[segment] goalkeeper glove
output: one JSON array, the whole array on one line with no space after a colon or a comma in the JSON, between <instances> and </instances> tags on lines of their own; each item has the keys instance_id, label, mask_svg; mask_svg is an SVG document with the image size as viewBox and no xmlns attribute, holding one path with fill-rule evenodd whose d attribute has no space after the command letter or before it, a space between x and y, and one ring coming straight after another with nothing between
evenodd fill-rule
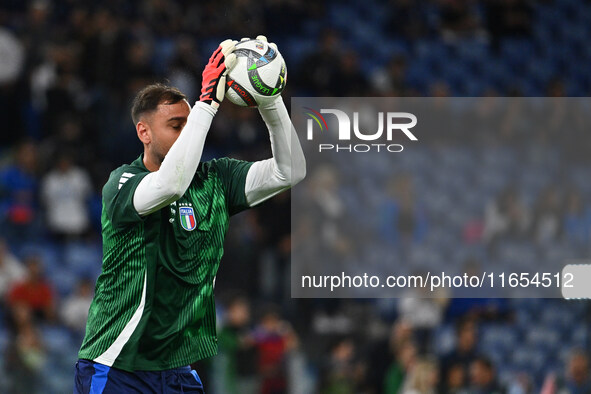
<instances>
[{"instance_id":1,"label":"goalkeeper glove","mask_svg":"<svg viewBox=\"0 0 591 394\"><path fill-rule=\"evenodd\" d=\"M229 71L236 64L236 56L233 52L237 42L229 39L222 42L213 53L204 69L202 76L202 85L201 94L199 101L209 105L215 110L217 110L225 95L226 77Z\"/></svg>"},{"instance_id":2,"label":"goalkeeper glove","mask_svg":"<svg viewBox=\"0 0 591 394\"><path fill-rule=\"evenodd\" d=\"M268 43L266 36L262 35L258 35L256 38L256 40L267 42L269 46L270 46L276 51L278 51L277 46L275 43ZM241 39L241 42L247 41L251 39L249 37L245 37Z\"/></svg>"}]
</instances>

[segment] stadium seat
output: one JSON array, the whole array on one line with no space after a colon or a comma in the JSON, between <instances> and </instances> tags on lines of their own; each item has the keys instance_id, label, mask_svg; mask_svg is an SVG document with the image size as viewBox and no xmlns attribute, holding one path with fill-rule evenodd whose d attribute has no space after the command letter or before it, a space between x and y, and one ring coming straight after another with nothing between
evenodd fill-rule
<instances>
[{"instance_id":1,"label":"stadium seat","mask_svg":"<svg viewBox=\"0 0 591 394\"><path fill-rule=\"evenodd\" d=\"M532 325L531 330L527 330L525 334L527 344L536 349L544 350L550 354L556 350L563 342L562 341L561 335L558 329L546 328L546 326L536 327Z\"/></svg>"},{"instance_id":2,"label":"stadium seat","mask_svg":"<svg viewBox=\"0 0 591 394\"><path fill-rule=\"evenodd\" d=\"M67 268L59 268L52 271L48 276L49 280L58 294L60 298L64 298L73 292L80 277L78 273Z\"/></svg>"},{"instance_id":3,"label":"stadium seat","mask_svg":"<svg viewBox=\"0 0 591 394\"><path fill-rule=\"evenodd\" d=\"M93 244L90 245L82 243L69 243L64 250L64 259L68 268L76 273L80 276L95 278L100 272L102 260L102 249Z\"/></svg>"}]
</instances>

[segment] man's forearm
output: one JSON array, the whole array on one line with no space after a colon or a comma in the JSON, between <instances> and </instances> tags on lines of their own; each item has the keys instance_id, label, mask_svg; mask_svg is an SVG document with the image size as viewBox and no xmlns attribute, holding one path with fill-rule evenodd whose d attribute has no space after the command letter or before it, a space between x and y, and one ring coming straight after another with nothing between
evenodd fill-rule
<instances>
[{"instance_id":1,"label":"man's forearm","mask_svg":"<svg viewBox=\"0 0 591 394\"><path fill-rule=\"evenodd\" d=\"M269 130L273 158L256 162L250 168L246 179L245 192L248 204L254 206L300 182L305 177L306 169L305 158L298 138L282 99L280 97L271 103L259 107L259 111Z\"/></svg>"},{"instance_id":2,"label":"man's forearm","mask_svg":"<svg viewBox=\"0 0 591 394\"><path fill-rule=\"evenodd\" d=\"M205 142L215 111L211 106L197 102L191 111L184 127L179 136L166 155L159 169L143 178L139 184L134 194L134 205L138 213L144 216L156 211L180 198L185 192L194 176L202 154Z\"/></svg>"}]
</instances>

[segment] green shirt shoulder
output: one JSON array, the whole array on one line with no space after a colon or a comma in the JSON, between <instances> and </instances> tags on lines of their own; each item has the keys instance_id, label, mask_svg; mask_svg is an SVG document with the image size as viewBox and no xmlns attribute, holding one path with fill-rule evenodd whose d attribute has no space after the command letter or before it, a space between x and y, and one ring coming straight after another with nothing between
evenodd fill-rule
<instances>
[{"instance_id":1,"label":"green shirt shoulder","mask_svg":"<svg viewBox=\"0 0 591 394\"><path fill-rule=\"evenodd\" d=\"M133 204L133 198L136 188L144 177L150 173L141 163L140 158L129 165L124 165L118 168L111 173L109 179L103 188L102 194L103 198L103 207L109 221L115 228L119 228L142 221L142 217L137 212Z\"/></svg>"}]
</instances>

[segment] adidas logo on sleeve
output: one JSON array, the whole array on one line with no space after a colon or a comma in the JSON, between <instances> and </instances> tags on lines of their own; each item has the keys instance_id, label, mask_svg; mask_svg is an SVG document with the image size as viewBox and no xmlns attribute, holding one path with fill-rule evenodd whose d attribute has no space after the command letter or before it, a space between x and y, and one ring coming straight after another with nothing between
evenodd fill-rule
<instances>
[{"instance_id":1,"label":"adidas logo on sleeve","mask_svg":"<svg viewBox=\"0 0 591 394\"><path fill-rule=\"evenodd\" d=\"M136 174L125 172L124 172L121 177L119 181L118 189L121 189L123 185L126 182Z\"/></svg>"}]
</instances>

